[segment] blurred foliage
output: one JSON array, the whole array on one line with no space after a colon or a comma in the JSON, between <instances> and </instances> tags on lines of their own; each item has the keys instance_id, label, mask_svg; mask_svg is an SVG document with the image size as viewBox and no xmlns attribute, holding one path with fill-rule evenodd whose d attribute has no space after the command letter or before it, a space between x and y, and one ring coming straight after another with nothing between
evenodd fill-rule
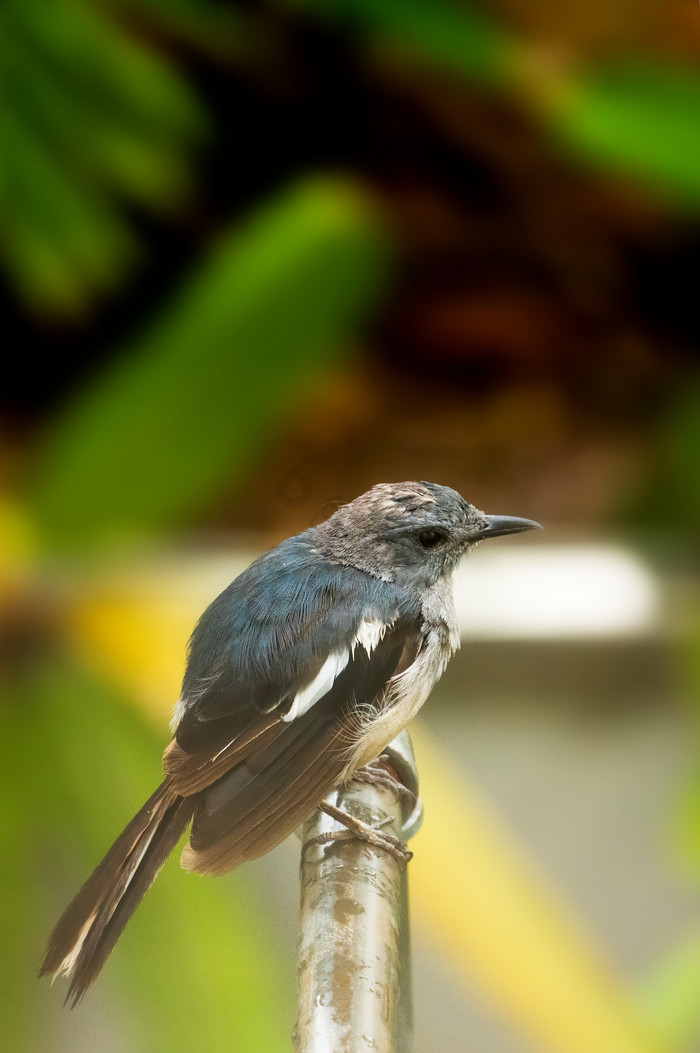
<instances>
[{"instance_id":1,"label":"blurred foliage","mask_svg":"<svg viewBox=\"0 0 700 1053\"><path fill-rule=\"evenodd\" d=\"M138 35L183 43L190 49L195 48L215 57L229 59L249 49L251 45L253 28L246 16L244 6L216 0L89 0L108 12L120 25L131 26Z\"/></svg>"},{"instance_id":2,"label":"blurred foliage","mask_svg":"<svg viewBox=\"0 0 700 1053\"><path fill-rule=\"evenodd\" d=\"M467 75L486 81L496 81L504 75L509 47L508 36L498 22L473 5L440 0L346 0L281 0L293 7L316 12L343 24L343 28L364 30L369 36L370 43L407 52L409 56L428 62L443 72Z\"/></svg>"},{"instance_id":3,"label":"blurred foliage","mask_svg":"<svg viewBox=\"0 0 700 1053\"><path fill-rule=\"evenodd\" d=\"M115 366L84 391L47 436L46 457L30 501L50 544L84 545L108 535L121 537L180 523L200 512L225 483L233 487L248 471L278 423L297 412L304 386L323 364L336 358L353 326L376 295L381 282L383 243L376 219L356 190L331 183L318 183L294 189L220 243L165 313L118 356Z\"/></svg>"},{"instance_id":4,"label":"blurred foliage","mask_svg":"<svg viewBox=\"0 0 700 1053\"><path fill-rule=\"evenodd\" d=\"M92 296L120 279L125 268L134 262L135 239L119 203L127 201L149 208L170 211L191 189L187 152L203 133L207 121L191 90L171 62L127 31L101 4L69 0L7 0L0 12L2 110L0 114L0 216L3 260L19 292L33 308L73 312L85 308Z\"/></svg>"},{"instance_id":5,"label":"blurred foliage","mask_svg":"<svg viewBox=\"0 0 700 1053\"><path fill-rule=\"evenodd\" d=\"M339 3L322 0L286 0L294 6L322 12L335 19L344 19L346 29L360 26L369 34L369 43L407 50L411 57L435 66L443 73L464 75L506 90L523 89L523 100L534 106L534 113L542 118L558 140L575 147L582 156L640 177L697 207L700 202L700 161L689 145L695 139L700 98L700 76L694 71L641 56L633 61L625 57L590 68L570 64L555 50L538 52L528 41L507 30L503 21L486 14L482 5L428 0L391 0L381 3L376 0L343 0Z\"/></svg>"},{"instance_id":6,"label":"blurred foliage","mask_svg":"<svg viewBox=\"0 0 700 1053\"><path fill-rule=\"evenodd\" d=\"M192 155L211 126L203 104L166 45L174 40L245 68L255 64L255 48L268 57L274 50L274 24L265 5L249 5L246 9L195 0L7 0L0 13L2 109L0 113L0 216L3 263L18 292L33 309L65 313L83 311L95 297L121 282L141 251L126 205L170 215L190 198L194 189ZM553 76L530 55L531 46L478 6L430 0L341 0L278 0L281 9L329 21L345 34L358 33L364 46L395 51L452 76L465 76L522 98L559 138L592 159L635 173L696 205L700 197L700 169L691 149L700 85L697 74L648 59L577 70L555 61Z\"/></svg>"},{"instance_id":7,"label":"blurred foliage","mask_svg":"<svg viewBox=\"0 0 700 1053\"><path fill-rule=\"evenodd\" d=\"M558 138L576 148L579 154L618 169L635 173L638 177L697 208L700 204L700 157L690 146L697 136L700 107L700 76L694 71L669 64L662 65L651 58L621 61L573 78L554 93L553 126Z\"/></svg>"}]
</instances>

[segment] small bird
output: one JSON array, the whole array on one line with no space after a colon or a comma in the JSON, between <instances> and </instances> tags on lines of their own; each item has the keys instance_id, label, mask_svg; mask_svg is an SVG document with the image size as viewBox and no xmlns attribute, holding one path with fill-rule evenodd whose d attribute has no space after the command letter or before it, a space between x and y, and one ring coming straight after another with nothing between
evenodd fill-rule
<instances>
[{"instance_id":1,"label":"small bird","mask_svg":"<svg viewBox=\"0 0 700 1053\"><path fill-rule=\"evenodd\" d=\"M51 934L41 973L70 978L67 1000L76 1004L99 973L125 925L189 824L192 830L181 860L184 870L220 875L271 850L313 814L330 792L350 782L357 771L375 760L422 706L459 643L451 582L452 572L466 551L481 540L540 527L530 519L483 514L454 490L431 482L380 484L338 510L324 522L286 540L256 560L219 595L203 613L191 636L181 694L172 723L174 737L164 754L164 780L130 822L66 910Z\"/></svg>"}]
</instances>

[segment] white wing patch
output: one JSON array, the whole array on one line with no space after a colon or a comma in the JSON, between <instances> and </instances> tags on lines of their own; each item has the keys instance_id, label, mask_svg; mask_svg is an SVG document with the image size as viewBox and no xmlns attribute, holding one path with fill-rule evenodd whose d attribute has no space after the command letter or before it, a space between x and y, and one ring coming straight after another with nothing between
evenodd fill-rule
<instances>
[{"instance_id":1,"label":"white wing patch","mask_svg":"<svg viewBox=\"0 0 700 1053\"><path fill-rule=\"evenodd\" d=\"M281 718L286 722L290 722L304 714L324 695L330 690L336 678L349 662L350 652L346 650L342 652L331 653L324 663L314 680L305 688L296 694L290 710Z\"/></svg>"},{"instance_id":2,"label":"white wing patch","mask_svg":"<svg viewBox=\"0 0 700 1053\"><path fill-rule=\"evenodd\" d=\"M336 678L345 668L358 645L363 647L369 656L383 637L389 625L379 619L363 619L349 649L331 653L312 682L306 687L297 693L289 710L282 718L286 722L291 722L305 713L330 690Z\"/></svg>"},{"instance_id":3,"label":"white wing patch","mask_svg":"<svg viewBox=\"0 0 700 1053\"><path fill-rule=\"evenodd\" d=\"M351 649L354 654L355 647L359 645L365 649L369 656L384 636L386 630L389 626L380 619L364 619L360 624L356 637L351 646Z\"/></svg>"}]
</instances>

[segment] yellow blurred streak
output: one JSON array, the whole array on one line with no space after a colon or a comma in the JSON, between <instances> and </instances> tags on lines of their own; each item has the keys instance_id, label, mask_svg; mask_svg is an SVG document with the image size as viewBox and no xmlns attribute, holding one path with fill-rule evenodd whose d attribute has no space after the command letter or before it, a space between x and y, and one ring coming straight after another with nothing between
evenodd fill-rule
<instances>
[{"instance_id":1,"label":"yellow blurred streak","mask_svg":"<svg viewBox=\"0 0 700 1053\"><path fill-rule=\"evenodd\" d=\"M206 606L257 554L204 553L196 552L129 560L114 566L107 565L76 582L64 613L64 627L73 647L85 660L105 673L124 690L125 696L145 705L150 715L164 731L171 710L179 696L188 640L197 620Z\"/></svg>"},{"instance_id":2,"label":"yellow blurred streak","mask_svg":"<svg viewBox=\"0 0 700 1053\"><path fill-rule=\"evenodd\" d=\"M125 694L145 703L151 716L159 721L165 730L164 717L178 699L186 644L193 622L190 610L161 602L156 598L99 595L86 598L76 604L69 620L69 631L78 649L91 664L96 665L125 690Z\"/></svg>"},{"instance_id":3,"label":"yellow blurred streak","mask_svg":"<svg viewBox=\"0 0 700 1053\"><path fill-rule=\"evenodd\" d=\"M558 1053L657 1053L670 1047L660 1045L643 1023L629 993L572 914L524 858L475 791L444 759L423 729L413 730L427 820L416 839L410 874L413 919L448 958L460 977L479 986L517 1027L545 1049Z\"/></svg>"},{"instance_id":4,"label":"yellow blurred streak","mask_svg":"<svg viewBox=\"0 0 700 1053\"><path fill-rule=\"evenodd\" d=\"M111 678L124 692L126 701L132 699L145 706L149 714L165 733L168 716L179 695L188 638L202 609L201 601L185 588L177 589L177 572L168 588L160 576L137 569L118 575L97 576L75 593L65 612L65 629L73 647L86 662Z\"/></svg>"}]
</instances>

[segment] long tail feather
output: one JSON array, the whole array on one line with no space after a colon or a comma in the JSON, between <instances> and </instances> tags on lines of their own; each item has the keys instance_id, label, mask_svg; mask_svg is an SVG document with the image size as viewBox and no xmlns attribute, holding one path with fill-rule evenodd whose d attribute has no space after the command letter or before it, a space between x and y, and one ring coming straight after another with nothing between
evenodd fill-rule
<instances>
[{"instance_id":1,"label":"long tail feather","mask_svg":"<svg viewBox=\"0 0 700 1053\"><path fill-rule=\"evenodd\" d=\"M75 1005L98 975L126 924L191 820L195 800L174 794L167 778L127 826L64 913L51 934L40 974L56 976L63 974L69 977L71 982L66 1000Z\"/></svg>"}]
</instances>

